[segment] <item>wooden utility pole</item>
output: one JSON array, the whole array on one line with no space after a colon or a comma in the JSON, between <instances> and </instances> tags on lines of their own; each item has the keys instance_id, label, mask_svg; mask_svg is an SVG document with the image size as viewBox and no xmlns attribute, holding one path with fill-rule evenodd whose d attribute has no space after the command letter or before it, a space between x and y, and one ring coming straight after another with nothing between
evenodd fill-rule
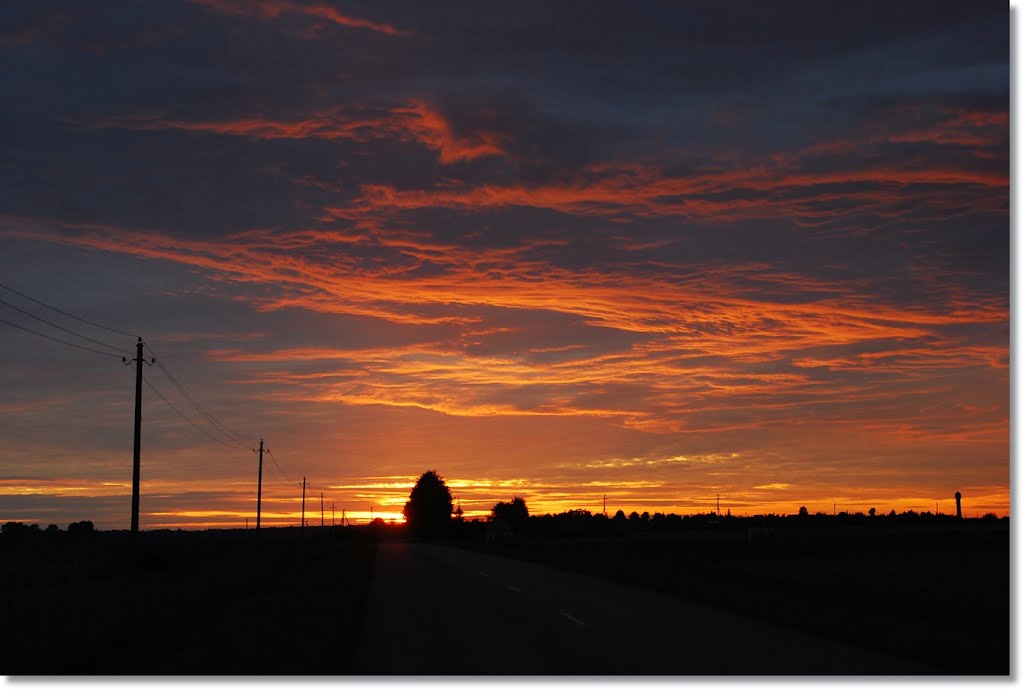
<instances>
[{"instance_id":1,"label":"wooden utility pole","mask_svg":"<svg viewBox=\"0 0 1024 690\"><path fill-rule=\"evenodd\" d=\"M303 476L302 495L302 515L301 524L302 528L305 528L305 498L306 480L306 476Z\"/></svg>"},{"instance_id":2,"label":"wooden utility pole","mask_svg":"<svg viewBox=\"0 0 1024 690\"><path fill-rule=\"evenodd\" d=\"M324 525L324 509L323 498L323 494L321 491L320 496L321 518L321 527L325 526Z\"/></svg>"},{"instance_id":3,"label":"wooden utility pole","mask_svg":"<svg viewBox=\"0 0 1024 690\"><path fill-rule=\"evenodd\" d=\"M122 356L122 361L126 365L136 362L135 404L134 423L133 472L131 520L131 533L137 536L139 525L140 481L141 414L142 404L142 366L146 361L143 354L144 344L140 336L137 342L137 349L136 358L130 361ZM150 367L155 361L154 357L149 363Z\"/></svg>"},{"instance_id":4,"label":"wooden utility pole","mask_svg":"<svg viewBox=\"0 0 1024 690\"><path fill-rule=\"evenodd\" d=\"M261 518L261 504L262 482L262 470L263 462L264 442L262 438L260 440L258 455L259 455L258 488L257 503L257 509L256 530L260 530Z\"/></svg>"},{"instance_id":5,"label":"wooden utility pole","mask_svg":"<svg viewBox=\"0 0 1024 690\"><path fill-rule=\"evenodd\" d=\"M335 526L335 505L332 501L331 509L332 507L332 527Z\"/></svg>"}]
</instances>

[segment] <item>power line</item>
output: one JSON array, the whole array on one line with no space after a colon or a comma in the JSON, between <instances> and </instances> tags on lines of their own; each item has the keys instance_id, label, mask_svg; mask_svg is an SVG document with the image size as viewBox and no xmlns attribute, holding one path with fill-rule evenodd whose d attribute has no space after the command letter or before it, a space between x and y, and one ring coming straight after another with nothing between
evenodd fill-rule
<instances>
[{"instance_id":1,"label":"power line","mask_svg":"<svg viewBox=\"0 0 1024 690\"><path fill-rule=\"evenodd\" d=\"M122 355L104 351L97 350L48 335L2 319L0 319L0 323L2 323L38 336L73 347L86 351L122 359Z\"/></svg>"},{"instance_id":2,"label":"power line","mask_svg":"<svg viewBox=\"0 0 1024 690\"><path fill-rule=\"evenodd\" d=\"M131 337L137 337L136 335L108 327L103 325L75 315L48 304L23 293L0 282L0 287L14 293L19 295L24 298L64 315L77 320L114 333Z\"/></svg>"},{"instance_id":3,"label":"power line","mask_svg":"<svg viewBox=\"0 0 1024 690\"><path fill-rule=\"evenodd\" d=\"M185 415L172 403L147 379L143 377L144 383L159 396L161 400L165 403L183 419L203 434L226 447L233 448L222 440L213 436L197 425Z\"/></svg>"},{"instance_id":4,"label":"power line","mask_svg":"<svg viewBox=\"0 0 1024 690\"><path fill-rule=\"evenodd\" d=\"M279 472L275 475L268 474L264 479L268 481L273 481L276 485L281 486L285 486L290 487L297 483L287 477L283 476Z\"/></svg>"},{"instance_id":5,"label":"power line","mask_svg":"<svg viewBox=\"0 0 1024 690\"><path fill-rule=\"evenodd\" d=\"M0 303L5 305L32 318L65 332L93 343L106 347L119 353L118 357L128 353L128 351L98 340L83 335L61 326L14 305L4 300L0 299Z\"/></svg>"},{"instance_id":6,"label":"power line","mask_svg":"<svg viewBox=\"0 0 1024 690\"><path fill-rule=\"evenodd\" d=\"M236 438L229 435L223 431L224 427L193 398L165 367L163 367L160 360L156 358L156 364L172 383L200 415L202 415L213 427L217 431L230 441L230 443L239 448L249 449L249 444L241 443L238 439L245 439L241 435L235 434Z\"/></svg>"},{"instance_id":7,"label":"power line","mask_svg":"<svg viewBox=\"0 0 1024 690\"><path fill-rule=\"evenodd\" d=\"M157 363L161 370L201 415L207 419L217 430L222 432L229 440L237 445L239 440L246 441L246 437L234 431L215 418L190 395L158 357ZM82 339L110 349L120 354L110 356L121 356L128 352L105 342L94 339L63 327L23 309L0 298L0 303L44 323ZM57 312L88 324L116 333L131 335L125 332L82 318L36 299L0 282L0 287ZM2 320L2 322L33 334L86 350L103 354L108 354L51 336ZM156 358L156 354L148 344L144 344Z\"/></svg>"},{"instance_id":8,"label":"power line","mask_svg":"<svg viewBox=\"0 0 1024 690\"><path fill-rule=\"evenodd\" d=\"M274 466L284 479L288 481L292 481L290 477L282 470L275 457L268 447L266 450L272 461Z\"/></svg>"},{"instance_id":9,"label":"power line","mask_svg":"<svg viewBox=\"0 0 1024 690\"><path fill-rule=\"evenodd\" d=\"M161 358L153 350L148 344L146 346L156 359L156 364L169 380L199 413L230 440L236 444L247 441L247 437L231 429L217 419L197 402L163 363ZM247 443L245 447L249 447Z\"/></svg>"},{"instance_id":10,"label":"power line","mask_svg":"<svg viewBox=\"0 0 1024 690\"><path fill-rule=\"evenodd\" d=\"M32 318L75 336L110 349L120 354L115 355L89 348L35 331L1 319L0 322L46 338L88 351L120 357L129 352L104 342L94 339L58 325L12 304L0 298L1 303ZM179 390L193 406L219 430L226 432L229 440L238 445L237 441L230 436L245 441L245 437L233 431L210 414L186 391L161 361L157 358L156 363L168 378ZM131 334L82 318L36 299L0 282L0 287L57 312L83 322L112 332L131 336ZM144 344L156 359L156 354L148 344Z\"/></svg>"}]
</instances>

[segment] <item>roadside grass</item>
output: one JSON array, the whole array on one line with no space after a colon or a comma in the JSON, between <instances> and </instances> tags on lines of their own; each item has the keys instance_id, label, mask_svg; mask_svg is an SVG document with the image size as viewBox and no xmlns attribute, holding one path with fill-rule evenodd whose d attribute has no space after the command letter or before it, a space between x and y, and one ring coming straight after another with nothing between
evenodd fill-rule
<instances>
[{"instance_id":1,"label":"roadside grass","mask_svg":"<svg viewBox=\"0 0 1024 690\"><path fill-rule=\"evenodd\" d=\"M297 530L264 530L258 543L250 532L227 536L196 533L145 534L134 549L123 535L96 534L78 543L56 543L4 549L0 572L0 598L6 633L0 656L0 673L11 675L230 675L342 675L350 673L363 619L376 548L374 541L333 533L304 538Z\"/></svg>"},{"instance_id":2,"label":"roadside grass","mask_svg":"<svg viewBox=\"0 0 1024 690\"><path fill-rule=\"evenodd\" d=\"M746 531L705 532L645 538L525 540L488 547L488 551L641 586L886 653L927 663L944 673L960 675L1009 675L1010 623L1009 541L1006 532L910 529L886 531L853 528L845 530L779 530L770 541L748 543Z\"/></svg>"}]
</instances>

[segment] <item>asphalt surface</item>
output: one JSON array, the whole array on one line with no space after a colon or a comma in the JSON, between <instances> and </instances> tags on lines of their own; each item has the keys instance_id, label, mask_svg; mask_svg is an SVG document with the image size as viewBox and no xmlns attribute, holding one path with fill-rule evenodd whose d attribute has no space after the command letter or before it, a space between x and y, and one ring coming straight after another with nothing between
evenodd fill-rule
<instances>
[{"instance_id":1,"label":"asphalt surface","mask_svg":"<svg viewBox=\"0 0 1024 690\"><path fill-rule=\"evenodd\" d=\"M924 665L888 656L646 590L516 560L447 547L410 543L383 543L379 548L363 633L355 661L355 673L370 675L464 675L483 676L528 675L558 676L605 675L705 676L792 675L921 675L935 672Z\"/></svg>"}]
</instances>

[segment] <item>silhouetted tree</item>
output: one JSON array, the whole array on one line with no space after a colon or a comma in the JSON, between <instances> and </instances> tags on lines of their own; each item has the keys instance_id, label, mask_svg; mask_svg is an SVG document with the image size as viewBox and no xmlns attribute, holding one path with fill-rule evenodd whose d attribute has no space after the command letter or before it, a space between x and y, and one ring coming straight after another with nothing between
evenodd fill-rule
<instances>
[{"instance_id":1,"label":"silhouetted tree","mask_svg":"<svg viewBox=\"0 0 1024 690\"><path fill-rule=\"evenodd\" d=\"M453 510L453 500L451 492L442 478L433 469L422 474L411 491L409 500L405 505L403 512L410 530L416 534L429 538L443 531L449 524Z\"/></svg>"},{"instance_id":2,"label":"silhouetted tree","mask_svg":"<svg viewBox=\"0 0 1024 690\"><path fill-rule=\"evenodd\" d=\"M808 510L806 506L800 506L798 513L799 517L807 517L808 515Z\"/></svg>"},{"instance_id":3,"label":"silhouetted tree","mask_svg":"<svg viewBox=\"0 0 1024 690\"><path fill-rule=\"evenodd\" d=\"M94 529L94 525L91 521L85 520L86 521L73 522L68 525L67 532L70 535L85 535L93 533Z\"/></svg>"},{"instance_id":4,"label":"silhouetted tree","mask_svg":"<svg viewBox=\"0 0 1024 690\"><path fill-rule=\"evenodd\" d=\"M492 515L495 520L503 520L508 523L511 527L518 528L522 527L526 522L529 515L527 505L524 499L520 497L514 497L511 502L500 502L495 505L492 510Z\"/></svg>"},{"instance_id":5,"label":"silhouetted tree","mask_svg":"<svg viewBox=\"0 0 1024 690\"><path fill-rule=\"evenodd\" d=\"M27 533L29 529L23 522L9 521L0 528L0 533L11 536L15 536Z\"/></svg>"},{"instance_id":6,"label":"silhouetted tree","mask_svg":"<svg viewBox=\"0 0 1024 690\"><path fill-rule=\"evenodd\" d=\"M871 507L868 512L869 517L874 517L876 514L876 509L873 507Z\"/></svg>"},{"instance_id":7,"label":"silhouetted tree","mask_svg":"<svg viewBox=\"0 0 1024 690\"><path fill-rule=\"evenodd\" d=\"M620 520L625 520L626 516L623 510L619 509L621 510L617 510L613 517L613 520L619 521Z\"/></svg>"}]
</instances>

